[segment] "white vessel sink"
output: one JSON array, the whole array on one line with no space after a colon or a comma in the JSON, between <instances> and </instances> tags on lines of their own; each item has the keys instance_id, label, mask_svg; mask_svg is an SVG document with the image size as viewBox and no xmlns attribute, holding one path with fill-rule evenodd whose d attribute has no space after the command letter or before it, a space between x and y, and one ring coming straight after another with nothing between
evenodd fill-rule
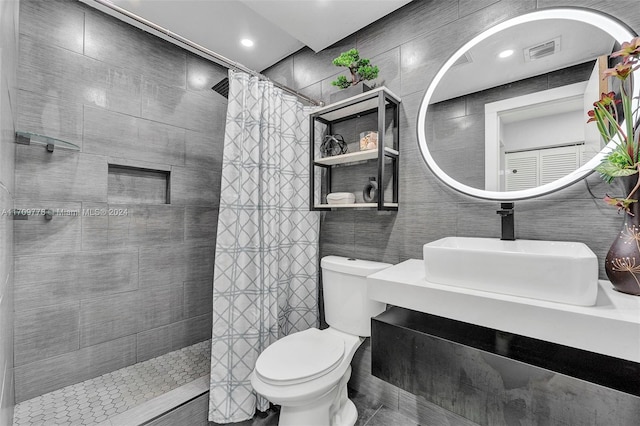
<instances>
[{"instance_id":1,"label":"white vessel sink","mask_svg":"<svg viewBox=\"0 0 640 426\"><path fill-rule=\"evenodd\" d=\"M594 253L584 243L525 240L508 241L486 238L448 237L424 245L425 280L434 283L575 305L592 306L596 302L598 283L598 261Z\"/></svg>"}]
</instances>

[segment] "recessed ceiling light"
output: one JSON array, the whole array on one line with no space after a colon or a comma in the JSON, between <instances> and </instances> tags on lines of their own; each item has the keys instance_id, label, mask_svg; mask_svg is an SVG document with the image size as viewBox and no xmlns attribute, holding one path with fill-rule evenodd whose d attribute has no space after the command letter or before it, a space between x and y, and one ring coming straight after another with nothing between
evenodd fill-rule
<instances>
[{"instance_id":1,"label":"recessed ceiling light","mask_svg":"<svg viewBox=\"0 0 640 426\"><path fill-rule=\"evenodd\" d=\"M506 58L514 54L514 50L510 49L508 49L499 53L498 57L501 58Z\"/></svg>"},{"instance_id":2,"label":"recessed ceiling light","mask_svg":"<svg viewBox=\"0 0 640 426\"><path fill-rule=\"evenodd\" d=\"M252 40L245 38L241 40L241 44L246 47L251 47L255 44L254 43Z\"/></svg>"}]
</instances>

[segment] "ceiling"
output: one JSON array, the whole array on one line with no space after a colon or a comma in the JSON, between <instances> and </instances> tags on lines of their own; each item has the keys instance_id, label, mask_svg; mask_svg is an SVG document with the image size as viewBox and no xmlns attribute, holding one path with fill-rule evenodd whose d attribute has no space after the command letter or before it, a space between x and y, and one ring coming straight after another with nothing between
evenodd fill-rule
<instances>
[{"instance_id":1,"label":"ceiling","mask_svg":"<svg viewBox=\"0 0 640 426\"><path fill-rule=\"evenodd\" d=\"M318 52L406 4L412 0L106 0L116 5L197 44L256 71L262 71L305 46ZM80 0L87 4L143 29L144 25L114 11L94 0ZM244 38L252 39L255 44L251 47L244 47L239 41ZM155 31L149 31L172 42L171 38Z\"/></svg>"},{"instance_id":2,"label":"ceiling","mask_svg":"<svg viewBox=\"0 0 640 426\"><path fill-rule=\"evenodd\" d=\"M450 68L438 85L430 101L433 103L490 88L559 70L575 65L592 61L601 55L609 55L612 51L615 41L607 32L594 25L566 19L547 19L520 24L506 29L486 39L469 49L463 58ZM542 45L554 39L559 49L554 53L537 60L527 61L525 53L531 47ZM514 51L511 57L499 58L497 54L508 49Z\"/></svg>"}]
</instances>

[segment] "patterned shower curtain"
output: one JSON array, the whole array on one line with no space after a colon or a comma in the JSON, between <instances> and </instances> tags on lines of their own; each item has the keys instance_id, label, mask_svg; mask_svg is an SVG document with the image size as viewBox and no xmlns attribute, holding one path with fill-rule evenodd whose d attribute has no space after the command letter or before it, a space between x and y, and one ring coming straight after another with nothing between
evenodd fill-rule
<instances>
[{"instance_id":1,"label":"patterned shower curtain","mask_svg":"<svg viewBox=\"0 0 640 426\"><path fill-rule=\"evenodd\" d=\"M264 412L268 407L268 401L256 396L250 383L250 375L259 354L279 337L317 325L318 234L319 218L317 212L308 211L308 181L309 171L308 116L311 110L270 83L240 72L229 71L229 98L225 133L220 205L218 221L213 289L213 326L212 333L209 420L220 423L236 422L252 418L256 408Z\"/></svg>"}]
</instances>

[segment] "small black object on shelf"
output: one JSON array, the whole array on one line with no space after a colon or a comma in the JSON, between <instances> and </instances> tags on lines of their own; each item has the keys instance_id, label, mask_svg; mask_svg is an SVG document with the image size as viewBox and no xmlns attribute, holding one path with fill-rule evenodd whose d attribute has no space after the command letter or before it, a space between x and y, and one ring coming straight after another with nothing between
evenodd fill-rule
<instances>
[{"instance_id":1,"label":"small black object on shelf","mask_svg":"<svg viewBox=\"0 0 640 426\"><path fill-rule=\"evenodd\" d=\"M344 139L341 135L337 134L333 135L327 134L324 138L322 143L320 147L320 152L323 157L327 157L344 154L348 152L348 147Z\"/></svg>"},{"instance_id":2,"label":"small black object on shelf","mask_svg":"<svg viewBox=\"0 0 640 426\"><path fill-rule=\"evenodd\" d=\"M375 177L370 177L368 182L365 186L363 190L363 198L364 202L368 203L377 202L378 184Z\"/></svg>"}]
</instances>

